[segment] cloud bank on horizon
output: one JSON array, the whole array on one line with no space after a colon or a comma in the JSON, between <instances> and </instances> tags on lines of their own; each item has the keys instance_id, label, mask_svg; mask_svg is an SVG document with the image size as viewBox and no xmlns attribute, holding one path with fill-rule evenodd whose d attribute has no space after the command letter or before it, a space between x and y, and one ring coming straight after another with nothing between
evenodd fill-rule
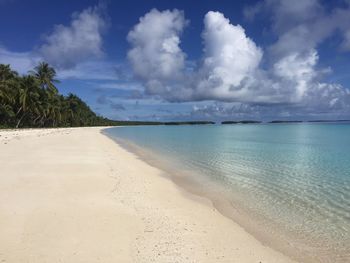
<instances>
[{"instance_id":1,"label":"cloud bank on horizon","mask_svg":"<svg viewBox=\"0 0 350 263\"><path fill-rule=\"evenodd\" d=\"M181 47L182 36L191 22L187 19L184 11L176 9L160 11L154 8L139 18L139 22L131 28L126 37L129 44L126 56L130 66L126 82L141 83L144 89L142 97L138 92L139 99L148 98L174 103L193 102L192 110L186 117L212 117L225 118L229 116L252 116L275 115L284 117L308 115L313 116L348 116L350 112L350 90L340 84L327 81L326 77L332 74L332 69L320 65L319 45L336 34L342 38L337 52L350 52L350 3L345 1L342 6L328 10L317 0L308 0L293 2L286 0L264 0L245 8L243 12L246 20L252 23L268 17L275 42L265 47L259 45L249 36L241 25L232 23L223 13L216 11L208 11L203 18L202 43L202 55L194 61L188 59L188 55ZM106 80L111 81L120 80L115 71L123 61L111 61L107 59L104 49L104 37L110 24L110 20L103 5L98 5L73 14L69 25L56 25L53 30L44 36L42 44L28 52L13 52L0 46L0 62L10 63L19 72L24 73L39 61L44 60L57 67L61 79L73 78ZM119 106L119 111L125 107Z\"/></svg>"}]
</instances>

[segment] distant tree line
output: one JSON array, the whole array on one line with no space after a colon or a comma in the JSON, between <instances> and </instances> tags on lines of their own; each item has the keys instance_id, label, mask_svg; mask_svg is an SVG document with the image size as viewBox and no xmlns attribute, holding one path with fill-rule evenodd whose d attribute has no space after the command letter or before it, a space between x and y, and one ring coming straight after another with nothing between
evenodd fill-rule
<instances>
[{"instance_id":1,"label":"distant tree line","mask_svg":"<svg viewBox=\"0 0 350 263\"><path fill-rule=\"evenodd\" d=\"M257 124L261 123L261 121L249 120L243 120L239 121L223 121L220 123L225 125L226 124Z\"/></svg>"},{"instance_id":2,"label":"distant tree line","mask_svg":"<svg viewBox=\"0 0 350 263\"><path fill-rule=\"evenodd\" d=\"M9 65L0 64L0 128L44 127L63 127L96 126L126 124L98 116L90 109L88 105L77 96L73 94L66 96L60 95L55 85L58 81L55 79L56 75L55 69L51 67L46 63L42 62L27 75L21 76L16 72L11 69Z\"/></svg>"},{"instance_id":3,"label":"distant tree line","mask_svg":"<svg viewBox=\"0 0 350 263\"><path fill-rule=\"evenodd\" d=\"M0 128L13 128L68 127L95 126L139 125L183 125L206 124L212 124L215 122L200 121L178 122L156 122L134 121L117 121L108 119L97 115L90 109L88 105L77 96L73 94L66 96L60 95L55 85L59 82L56 78L56 73L55 69L45 62L42 62L26 75L21 76L8 65L0 64Z\"/></svg>"},{"instance_id":4,"label":"distant tree line","mask_svg":"<svg viewBox=\"0 0 350 263\"><path fill-rule=\"evenodd\" d=\"M174 122L163 122L159 124L168 125L200 125L215 124L215 122L209 121L178 121Z\"/></svg>"}]
</instances>

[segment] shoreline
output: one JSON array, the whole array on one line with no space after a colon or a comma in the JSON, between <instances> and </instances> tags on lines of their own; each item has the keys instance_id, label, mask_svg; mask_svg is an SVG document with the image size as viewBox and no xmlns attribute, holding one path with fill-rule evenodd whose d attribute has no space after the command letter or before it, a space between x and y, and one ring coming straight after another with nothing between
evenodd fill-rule
<instances>
[{"instance_id":1,"label":"shoreline","mask_svg":"<svg viewBox=\"0 0 350 263\"><path fill-rule=\"evenodd\" d=\"M162 171L146 163L101 132L105 127L83 128L39 129L27 131L0 131L0 163L3 171L0 176L0 229L3 234L0 238L0 260L10 262L98 262L282 262L293 262L288 257L262 244L240 226L224 216L207 199L186 191L164 176Z\"/></svg>"},{"instance_id":2,"label":"shoreline","mask_svg":"<svg viewBox=\"0 0 350 263\"><path fill-rule=\"evenodd\" d=\"M255 215L253 220L251 211L246 211L240 204L234 203L228 198L227 191L218 181L212 181L193 170L179 170L176 165L181 165L181 163L174 164L174 159L168 160L152 151L127 140L109 135L106 128L100 132L111 139L114 143L123 148L132 155L151 166L162 171L161 176L166 178L185 191L193 195L206 199L212 207L219 212L223 216L229 219L232 223L237 225L264 246L268 247L275 251L281 253L290 259L299 262L318 262L318 260L304 253L291 245L290 239L278 237L261 228L267 227L261 225L255 226L258 221L261 223L262 219L258 220L259 215ZM282 236L293 235L293 233L283 233ZM282 233L280 229L277 233Z\"/></svg>"}]
</instances>

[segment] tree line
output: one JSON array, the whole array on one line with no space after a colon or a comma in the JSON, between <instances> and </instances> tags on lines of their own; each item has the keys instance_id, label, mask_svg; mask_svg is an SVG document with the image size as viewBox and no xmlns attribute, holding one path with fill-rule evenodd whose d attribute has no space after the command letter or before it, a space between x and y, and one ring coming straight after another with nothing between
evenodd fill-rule
<instances>
[{"instance_id":1,"label":"tree line","mask_svg":"<svg viewBox=\"0 0 350 263\"><path fill-rule=\"evenodd\" d=\"M97 115L90 109L88 105L77 96L73 94L66 96L61 95L56 88L55 84L59 82L56 78L56 73L55 69L45 62L41 62L31 71L26 75L21 76L8 65L0 64L0 128L46 127L67 127L90 126L119 125L124 122L113 121Z\"/></svg>"},{"instance_id":2,"label":"tree line","mask_svg":"<svg viewBox=\"0 0 350 263\"><path fill-rule=\"evenodd\" d=\"M45 62L41 62L32 70L26 75L20 75L15 71L11 69L10 65L0 64L0 128L32 128L55 127L71 127L94 126L140 125L184 125L207 124L214 124L214 122L204 121L170 122L140 121L120 121L112 120L99 116L90 109L88 105L77 96L69 93L66 97L59 93L55 85L59 82L56 78L56 73L55 69Z\"/></svg>"}]
</instances>

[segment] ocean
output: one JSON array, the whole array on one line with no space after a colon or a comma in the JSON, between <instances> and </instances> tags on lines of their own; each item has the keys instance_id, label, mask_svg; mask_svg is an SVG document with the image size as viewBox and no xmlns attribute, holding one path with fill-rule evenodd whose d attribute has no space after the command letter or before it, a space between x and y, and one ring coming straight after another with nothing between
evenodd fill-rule
<instances>
[{"instance_id":1,"label":"ocean","mask_svg":"<svg viewBox=\"0 0 350 263\"><path fill-rule=\"evenodd\" d=\"M149 163L160 168L176 182L194 192L209 197L218 210L238 223L263 243L276 249L300 261L321 262L350 262L350 124L342 123L297 123L293 124L249 124L174 126L141 126L108 128L105 133Z\"/></svg>"}]
</instances>

